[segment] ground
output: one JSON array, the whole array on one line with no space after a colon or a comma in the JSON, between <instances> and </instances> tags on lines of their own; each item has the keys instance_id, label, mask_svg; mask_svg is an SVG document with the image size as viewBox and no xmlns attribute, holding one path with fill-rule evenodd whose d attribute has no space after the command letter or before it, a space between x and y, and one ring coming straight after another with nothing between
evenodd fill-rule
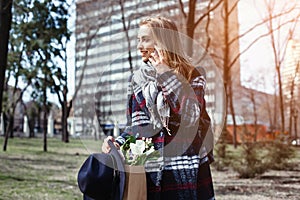
<instances>
[{"instance_id":1,"label":"ground","mask_svg":"<svg viewBox=\"0 0 300 200\"><path fill-rule=\"evenodd\" d=\"M271 170L256 178L248 179L244 179L238 178L238 174L231 170L221 171L212 170L214 181L215 191L217 200L248 200L252 199L263 200L300 200L300 163L295 169L287 171L279 171Z\"/></svg>"},{"instance_id":2,"label":"ground","mask_svg":"<svg viewBox=\"0 0 300 200\"><path fill-rule=\"evenodd\" d=\"M13 199L30 200L67 200L82 199L82 195L78 188L76 179L78 170L83 162L90 152L86 150L93 146L96 150L100 150L100 141L87 141L83 142L79 139L73 139L67 144L58 139L53 138L48 140L48 152L43 152L42 138L26 139L15 138L10 139L7 152L0 151L0 200L9 200ZM300 148L296 149L298 157L292 162L296 163L294 167L284 171L277 171L271 170L258 177L250 179L242 179L238 178L238 174L228 167L225 171L218 171L212 165L212 172L216 196L216 200L248 200L252 199L265 200L293 200L300 199ZM3 137L0 137L0 144L3 144Z\"/></svg>"}]
</instances>

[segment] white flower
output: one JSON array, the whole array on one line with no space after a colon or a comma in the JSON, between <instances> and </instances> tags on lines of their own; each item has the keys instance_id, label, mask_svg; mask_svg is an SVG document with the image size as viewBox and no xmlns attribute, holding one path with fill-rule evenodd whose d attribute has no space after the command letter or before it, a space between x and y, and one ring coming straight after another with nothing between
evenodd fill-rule
<instances>
[{"instance_id":1,"label":"white flower","mask_svg":"<svg viewBox=\"0 0 300 200\"><path fill-rule=\"evenodd\" d=\"M143 153L145 149L145 142L142 140L137 140L136 143L130 143L130 148L133 155L139 155L143 154Z\"/></svg>"},{"instance_id":2,"label":"white flower","mask_svg":"<svg viewBox=\"0 0 300 200\"><path fill-rule=\"evenodd\" d=\"M149 155L156 150L154 148L153 146L147 151L146 152L147 157Z\"/></svg>"}]
</instances>

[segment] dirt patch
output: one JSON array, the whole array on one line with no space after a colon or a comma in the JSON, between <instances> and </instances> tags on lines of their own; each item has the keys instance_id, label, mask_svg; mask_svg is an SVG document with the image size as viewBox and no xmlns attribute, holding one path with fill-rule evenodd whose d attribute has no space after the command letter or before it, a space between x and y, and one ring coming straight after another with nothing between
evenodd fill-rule
<instances>
[{"instance_id":1,"label":"dirt patch","mask_svg":"<svg viewBox=\"0 0 300 200\"><path fill-rule=\"evenodd\" d=\"M237 173L230 169L223 171L217 171L212 167L212 173L214 181L214 185L216 197L217 200L251 200L255 199L262 200L300 200L300 164L297 164L292 170L280 171L271 170L258 177L250 179L243 179L239 178Z\"/></svg>"}]
</instances>

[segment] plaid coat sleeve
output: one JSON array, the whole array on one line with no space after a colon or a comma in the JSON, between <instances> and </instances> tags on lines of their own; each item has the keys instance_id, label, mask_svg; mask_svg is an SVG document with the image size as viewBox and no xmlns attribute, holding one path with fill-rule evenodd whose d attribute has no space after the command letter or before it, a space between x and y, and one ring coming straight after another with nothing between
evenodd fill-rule
<instances>
[{"instance_id":1,"label":"plaid coat sleeve","mask_svg":"<svg viewBox=\"0 0 300 200\"><path fill-rule=\"evenodd\" d=\"M158 77L158 81L162 89L165 98L174 114L177 115L181 125L188 126L193 126L198 124L200 115L204 107L204 98L205 80L203 76L198 73L194 73L192 80L188 83L184 78L179 76L171 71L169 71L162 74Z\"/></svg>"}]
</instances>

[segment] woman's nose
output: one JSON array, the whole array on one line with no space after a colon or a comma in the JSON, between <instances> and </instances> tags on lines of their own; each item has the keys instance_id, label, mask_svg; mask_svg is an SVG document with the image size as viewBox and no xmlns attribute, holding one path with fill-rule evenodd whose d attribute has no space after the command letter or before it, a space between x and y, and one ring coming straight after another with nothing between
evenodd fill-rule
<instances>
[{"instance_id":1,"label":"woman's nose","mask_svg":"<svg viewBox=\"0 0 300 200\"><path fill-rule=\"evenodd\" d=\"M142 49L142 44L143 43L139 42L137 44L137 49Z\"/></svg>"}]
</instances>

